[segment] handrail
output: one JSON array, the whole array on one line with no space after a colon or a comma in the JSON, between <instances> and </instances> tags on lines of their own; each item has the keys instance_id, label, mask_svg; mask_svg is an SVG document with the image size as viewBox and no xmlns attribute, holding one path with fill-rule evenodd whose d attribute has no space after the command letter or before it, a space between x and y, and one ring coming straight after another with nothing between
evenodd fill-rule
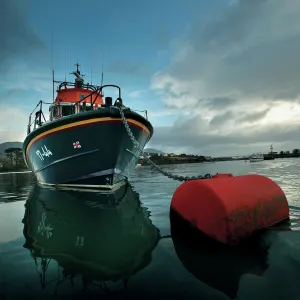
<instances>
[{"instance_id":1,"label":"handrail","mask_svg":"<svg viewBox=\"0 0 300 300\"><path fill-rule=\"evenodd\" d=\"M96 93L98 93L98 95L97 95L95 100L92 102L91 100L91 104L94 104L99 94L102 92L103 88L110 87L116 87L119 91L119 96L117 100L121 100L122 103L121 94L121 88L119 86L115 85L111 85L107 84L109 85L105 85L98 87L97 88L97 89L89 94L83 98L76 102L74 103L77 104L83 101L89 97L91 97L92 100L92 97L91 96Z\"/></svg>"},{"instance_id":2,"label":"handrail","mask_svg":"<svg viewBox=\"0 0 300 300\"><path fill-rule=\"evenodd\" d=\"M104 88L109 87L114 87L118 89L118 97L115 102L114 104L115 106L118 101L123 106L123 102L121 96L121 89L120 87L116 85L112 85L108 84L109 85L104 85L96 87L92 86L96 89L90 93L86 96L78 101L74 102L68 102L71 106L76 107L76 105L82 102L89 97L90 97L91 101L90 100L91 106L91 110L95 110L96 109L94 105L99 95L103 96L102 91ZM37 125L38 127L42 126L42 117L46 123L47 122L42 110L42 104L45 104L53 106L54 105L61 105L58 103L52 102L50 103L40 100L32 112L30 113L29 118L27 132L28 135L31 131L31 127L33 123L34 124L34 128L35 130ZM137 112L144 112L146 118L148 121L148 117L147 110L142 111L134 110ZM36 112L35 116L34 121L31 120L32 116L32 115L36 110L39 106L39 110ZM92 100L92 95L94 94L97 93L97 95L93 101ZM60 82L63 84L66 82ZM60 115L61 117L61 112Z\"/></svg>"},{"instance_id":3,"label":"handrail","mask_svg":"<svg viewBox=\"0 0 300 300\"><path fill-rule=\"evenodd\" d=\"M42 116L44 120L46 123L46 119L43 113L42 108L43 101L41 100L40 100L32 112L30 113L29 118L27 129L27 133L28 135L31 131L31 127L33 123L34 125L34 130L36 127L36 125L41 126L42 124ZM39 110L35 113L35 118L33 122L31 122L31 119L32 115L39 106Z\"/></svg>"},{"instance_id":4,"label":"handrail","mask_svg":"<svg viewBox=\"0 0 300 300\"><path fill-rule=\"evenodd\" d=\"M145 113L145 117L148 121L148 114L147 110L132 110L132 111Z\"/></svg>"},{"instance_id":5,"label":"handrail","mask_svg":"<svg viewBox=\"0 0 300 300\"><path fill-rule=\"evenodd\" d=\"M64 86L69 86L74 87L76 86L74 82L60 81L54 81L55 83L59 83L58 90L62 90L60 89ZM90 89L94 91L98 88L98 87L91 84L82 84L82 88Z\"/></svg>"}]
</instances>

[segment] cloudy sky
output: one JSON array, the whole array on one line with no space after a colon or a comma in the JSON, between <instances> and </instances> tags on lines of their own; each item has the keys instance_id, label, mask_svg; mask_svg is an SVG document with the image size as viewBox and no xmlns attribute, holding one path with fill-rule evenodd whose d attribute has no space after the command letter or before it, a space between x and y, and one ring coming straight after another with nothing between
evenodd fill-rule
<instances>
[{"instance_id":1,"label":"cloudy sky","mask_svg":"<svg viewBox=\"0 0 300 300\"><path fill-rule=\"evenodd\" d=\"M52 98L51 70L54 65L57 80L72 79L69 74L77 61L82 65L81 69L87 81L100 84L102 60L104 69L104 83L117 84L123 88L123 98L126 105L138 110L147 109L155 131L154 135L148 146L169 152L211 155L241 155L259 151L268 152L271 143L276 151L300 148L300 0L217 0L143 0L90 0L80 1L0 0L0 36L1 40L0 57L0 142L11 141L24 141L29 114L40 99L50 102Z\"/></svg>"}]
</instances>

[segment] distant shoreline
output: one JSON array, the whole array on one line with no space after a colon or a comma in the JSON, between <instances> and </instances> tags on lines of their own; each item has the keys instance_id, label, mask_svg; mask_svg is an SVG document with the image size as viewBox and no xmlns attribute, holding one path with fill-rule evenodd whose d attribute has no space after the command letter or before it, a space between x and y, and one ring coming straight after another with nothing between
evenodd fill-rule
<instances>
[{"instance_id":1,"label":"distant shoreline","mask_svg":"<svg viewBox=\"0 0 300 300\"><path fill-rule=\"evenodd\" d=\"M158 165L178 164L193 163L213 162L214 161L209 161L204 159L202 156L198 157L186 156L152 156L150 158L152 162ZM143 160L140 160L141 165L148 165L150 164L146 161L142 159Z\"/></svg>"},{"instance_id":2,"label":"distant shoreline","mask_svg":"<svg viewBox=\"0 0 300 300\"><path fill-rule=\"evenodd\" d=\"M300 156L300 155L294 154L290 154L278 155L278 154L271 156L269 154L265 154L264 156L264 160L272 160L286 158L299 158ZM234 159L231 157L221 157L217 158L214 158L215 161L230 161L245 160L249 160L250 158L251 157L246 157L235 159Z\"/></svg>"},{"instance_id":3,"label":"distant shoreline","mask_svg":"<svg viewBox=\"0 0 300 300\"><path fill-rule=\"evenodd\" d=\"M247 157L235 159L231 157L222 157L212 158L212 160L206 160L201 157L177 157L179 156L172 157L166 156L168 157L162 156L152 156L154 157L150 157L151 161L156 164L159 165L179 164L192 163L214 163L220 161L242 161L249 160L249 157ZM272 156L275 158L270 157L270 155L266 154L268 155L263 155L265 156L265 160L271 160L287 158L299 158L300 156L300 155L290 154L291 155L284 154L286 155L276 155ZM142 166L151 165L145 161L146 160L142 160L139 162Z\"/></svg>"},{"instance_id":4,"label":"distant shoreline","mask_svg":"<svg viewBox=\"0 0 300 300\"><path fill-rule=\"evenodd\" d=\"M157 165L168 165L192 163L214 163L220 161L234 161L249 160L249 157L234 159L231 157L222 157L212 158L212 160L208 160L204 159L203 158L202 156L196 157L188 156L184 157L178 156L152 156L154 157L150 157L151 161L155 163ZM32 171L28 168L0 168L0 173L4 173L23 172L27 172ZM289 158L299 158L300 156L300 155L292 154L285 154L283 155L274 155L274 160L278 159ZM146 160L142 160L139 162L142 166L151 165L145 161ZM270 159L269 155L265 155L265 160L270 160ZM273 160L272 157L271 160Z\"/></svg>"}]
</instances>

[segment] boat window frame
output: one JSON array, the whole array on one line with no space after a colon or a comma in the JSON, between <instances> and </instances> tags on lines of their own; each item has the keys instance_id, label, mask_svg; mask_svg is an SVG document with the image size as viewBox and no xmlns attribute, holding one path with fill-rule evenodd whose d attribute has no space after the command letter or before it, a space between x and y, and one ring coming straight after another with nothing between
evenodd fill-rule
<instances>
[{"instance_id":1,"label":"boat window frame","mask_svg":"<svg viewBox=\"0 0 300 300\"><path fill-rule=\"evenodd\" d=\"M55 103L56 104L52 104L49 109L50 113L50 119L57 119L60 115L60 105Z\"/></svg>"},{"instance_id":2,"label":"boat window frame","mask_svg":"<svg viewBox=\"0 0 300 300\"><path fill-rule=\"evenodd\" d=\"M97 109L99 106L95 104L91 105L91 103L89 102L85 102L85 104L83 104L84 102L81 103L63 102L56 103L58 102L51 104L50 109L49 107L50 116L50 120L55 119L61 118L69 116L80 113ZM65 106L70 107L72 107L72 113L67 115L63 115L63 111Z\"/></svg>"},{"instance_id":3,"label":"boat window frame","mask_svg":"<svg viewBox=\"0 0 300 300\"><path fill-rule=\"evenodd\" d=\"M60 103L60 108L61 106L60 113L61 117L65 117L70 116L76 114L76 112L75 105L72 103L67 102L67 104L65 101L64 103ZM63 114L64 107L71 107L72 112L70 114L66 115Z\"/></svg>"}]
</instances>

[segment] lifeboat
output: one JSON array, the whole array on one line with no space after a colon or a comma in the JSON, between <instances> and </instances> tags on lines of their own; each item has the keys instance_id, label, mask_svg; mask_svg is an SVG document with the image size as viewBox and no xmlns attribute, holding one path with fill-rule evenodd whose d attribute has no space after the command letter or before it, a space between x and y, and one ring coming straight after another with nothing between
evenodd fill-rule
<instances>
[{"instance_id":1,"label":"lifeboat","mask_svg":"<svg viewBox=\"0 0 300 300\"><path fill-rule=\"evenodd\" d=\"M28 167L36 176L38 182L43 185L72 187L77 186L81 188L95 187L111 189L127 179L138 162L139 156L139 149L135 147L125 127L120 111L121 109L134 138L139 144L141 151L153 135L153 128L147 117L137 113L124 105L121 96L121 88L116 85L105 85L97 86L87 83L86 85L76 63L77 70L71 73L76 77L74 82L55 81L53 75L53 102L49 104L49 120L46 120L43 110L44 102L40 101L29 117L27 135L23 144L23 150L24 158ZM118 89L118 97L114 102L112 97L104 97L103 90L108 87ZM59 83L56 90L56 97L54 97L54 83Z\"/></svg>"}]
</instances>

